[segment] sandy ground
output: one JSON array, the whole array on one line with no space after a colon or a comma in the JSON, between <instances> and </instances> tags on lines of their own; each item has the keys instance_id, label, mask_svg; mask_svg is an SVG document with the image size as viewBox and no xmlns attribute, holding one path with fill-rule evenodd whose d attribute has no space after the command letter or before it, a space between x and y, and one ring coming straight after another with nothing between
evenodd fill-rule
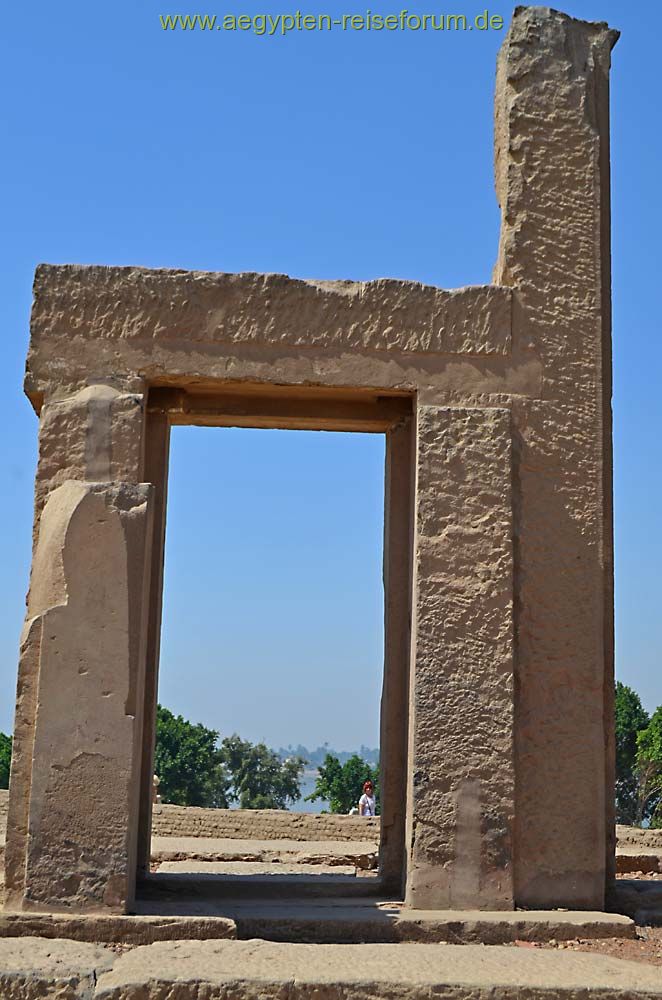
<instances>
[{"instance_id":1,"label":"sandy ground","mask_svg":"<svg viewBox=\"0 0 662 1000\"><path fill-rule=\"evenodd\" d=\"M662 966L662 927L638 927L636 939L608 938L596 940L581 940L562 942L551 941L547 943L541 944L522 941L514 942L510 947L564 950L577 951L634 961L655 965Z\"/></svg>"}]
</instances>

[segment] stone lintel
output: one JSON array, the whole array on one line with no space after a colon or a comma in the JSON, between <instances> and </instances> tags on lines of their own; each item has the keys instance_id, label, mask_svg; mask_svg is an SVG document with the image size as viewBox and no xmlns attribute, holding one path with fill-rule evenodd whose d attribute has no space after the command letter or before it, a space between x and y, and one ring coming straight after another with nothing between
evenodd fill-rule
<instances>
[{"instance_id":1,"label":"stone lintel","mask_svg":"<svg viewBox=\"0 0 662 1000\"><path fill-rule=\"evenodd\" d=\"M254 377L250 362L257 357L301 358L301 365L281 372L282 381L305 382L305 364L353 353L390 359L408 358L406 367L423 371L440 357L506 358L510 355L512 290L490 285L445 290L415 282L383 279L368 282L299 280L282 275L236 274L67 265L41 265L36 273L25 388L37 407L46 394L69 393L90 379L149 380L177 372L182 377L246 378ZM385 375L375 379L375 367L368 364L348 378L348 384L380 386ZM312 377L308 381L322 383L329 377Z\"/></svg>"}]
</instances>

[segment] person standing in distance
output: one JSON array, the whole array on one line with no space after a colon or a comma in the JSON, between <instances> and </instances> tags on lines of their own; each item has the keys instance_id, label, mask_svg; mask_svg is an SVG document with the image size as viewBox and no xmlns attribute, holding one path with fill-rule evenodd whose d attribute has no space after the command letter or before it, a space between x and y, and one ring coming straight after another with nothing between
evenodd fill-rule
<instances>
[{"instance_id":1,"label":"person standing in distance","mask_svg":"<svg viewBox=\"0 0 662 1000\"><path fill-rule=\"evenodd\" d=\"M371 780L366 780L363 785L363 793L360 798L359 803L359 815L367 817L374 817L376 814L376 801L373 784Z\"/></svg>"}]
</instances>

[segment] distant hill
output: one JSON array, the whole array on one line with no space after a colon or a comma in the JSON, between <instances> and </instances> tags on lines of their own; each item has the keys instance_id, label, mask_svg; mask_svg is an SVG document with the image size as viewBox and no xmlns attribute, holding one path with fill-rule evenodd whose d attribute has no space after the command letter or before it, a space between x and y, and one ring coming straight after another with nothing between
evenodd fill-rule
<instances>
[{"instance_id":1,"label":"distant hill","mask_svg":"<svg viewBox=\"0 0 662 1000\"><path fill-rule=\"evenodd\" d=\"M334 756L343 764L351 757L356 754L369 763L374 765L378 763L379 757L379 748L372 748L362 745L358 750L342 751L335 750L327 743L312 750L302 745L283 747L279 748L276 752L281 759L298 756L306 760L312 768L316 768L323 764L327 754Z\"/></svg>"}]
</instances>

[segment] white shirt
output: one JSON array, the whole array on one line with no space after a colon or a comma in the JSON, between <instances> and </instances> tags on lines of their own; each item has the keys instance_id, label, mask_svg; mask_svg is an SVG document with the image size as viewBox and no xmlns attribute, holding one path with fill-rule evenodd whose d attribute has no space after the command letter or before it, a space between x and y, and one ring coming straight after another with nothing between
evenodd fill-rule
<instances>
[{"instance_id":1,"label":"white shirt","mask_svg":"<svg viewBox=\"0 0 662 1000\"><path fill-rule=\"evenodd\" d=\"M359 800L359 806L363 808L362 815L373 817L376 815L376 800L374 796L369 796L364 793Z\"/></svg>"}]
</instances>

